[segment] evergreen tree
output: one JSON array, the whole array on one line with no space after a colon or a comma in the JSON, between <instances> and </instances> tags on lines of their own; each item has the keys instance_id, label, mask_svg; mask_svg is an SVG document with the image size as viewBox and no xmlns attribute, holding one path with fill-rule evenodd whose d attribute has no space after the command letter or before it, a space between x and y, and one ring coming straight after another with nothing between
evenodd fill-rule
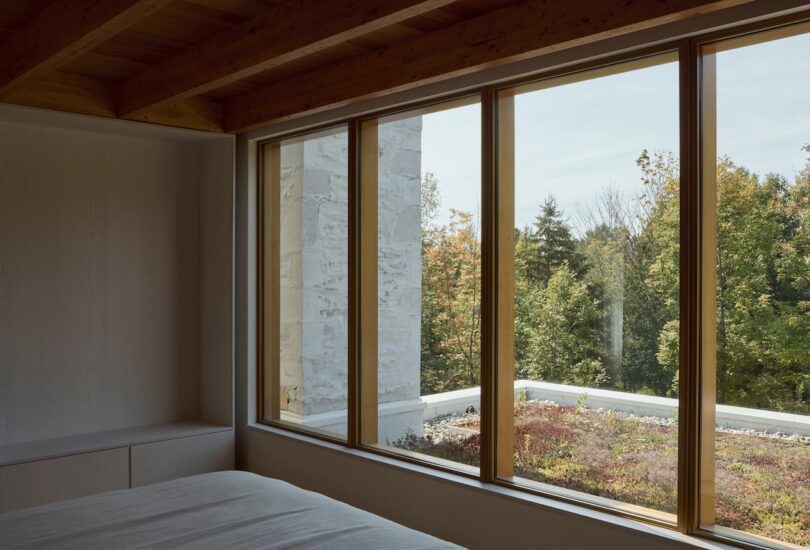
<instances>
[{"instance_id":1,"label":"evergreen tree","mask_svg":"<svg viewBox=\"0 0 810 550\"><path fill-rule=\"evenodd\" d=\"M545 200L538 215L535 220L530 238L533 245L532 253L527 262L527 276L545 285L549 280L556 269L566 263L575 274L580 275L583 263L583 259L577 248L577 243L566 220L557 206L556 200L550 196Z\"/></svg>"},{"instance_id":2,"label":"evergreen tree","mask_svg":"<svg viewBox=\"0 0 810 550\"><path fill-rule=\"evenodd\" d=\"M599 207L611 215L591 215L582 242L576 240L552 197L545 201L532 227L515 230L515 376L591 387L607 385L626 391L642 391L662 395L677 395L679 356L680 206L677 161L672 154L650 154L644 151L638 161L645 189L639 201L623 204L611 195ZM717 398L719 403L810 414L810 161L792 183L777 175L758 176L722 157L717 166L716 332L717 336ZM480 329L480 242L470 214L455 212L448 227L423 226L422 392L430 393L478 384ZM428 215L435 200L424 205ZM427 180L427 192L436 183Z\"/></svg>"},{"instance_id":3,"label":"evergreen tree","mask_svg":"<svg viewBox=\"0 0 810 550\"><path fill-rule=\"evenodd\" d=\"M594 331L594 323L597 313L596 304L589 295L585 284L578 280L565 261L552 275L546 287L541 291L537 301L537 329L531 334L528 353L528 374L534 379L593 387L602 385L609 379L595 348L598 340Z\"/></svg>"}]
</instances>

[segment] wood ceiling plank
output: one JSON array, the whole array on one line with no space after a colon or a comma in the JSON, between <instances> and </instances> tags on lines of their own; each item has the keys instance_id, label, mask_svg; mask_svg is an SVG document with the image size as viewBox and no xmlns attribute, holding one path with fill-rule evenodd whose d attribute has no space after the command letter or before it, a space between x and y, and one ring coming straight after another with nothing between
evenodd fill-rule
<instances>
[{"instance_id":1,"label":"wood ceiling plank","mask_svg":"<svg viewBox=\"0 0 810 550\"><path fill-rule=\"evenodd\" d=\"M9 28L16 30L22 27L34 18L38 13L44 9L51 0L3 0L0 4L0 27Z\"/></svg>"},{"instance_id":2,"label":"wood ceiling plank","mask_svg":"<svg viewBox=\"0 0 810 550\"><path fill-rule=\"evenodd\" d=\"M94 50L62 66L59 70L64 72L83 75L110 81L119 81L135 72L143 69L148 65L140 62L118 57L107 56Z\"/></svg>"},{"instance_id":3,"label":"wood ceiling plank","mask_svg":"<svg viewBox=\"0 0 810 550\"><path fill-rule=\"evenodd\" d=\"M324 50L352 39L450 4L454 0L347 0L341 3L339 10L324 9L323 0L291 0L268 12L174 55L165 60L134 75L123 82L119 88L120 114L127 115L142 113L161 105L191 96L198 95L278 66Z\"/></svg>"},{"instance_id":4,"label":"wood ceiling plank","mask_svg":"<svg viewBox=\"0 0 810 550\"><path fill-rule=\"evenodd\" d=\"M752 1L750 0L576 0L526 0L374 52L285 79L244 95L231 98L225 104L225 131L239 132L265 124L344 105L361 100L525 59L555 50L580 45Z\"/></svg>"},{"instance_id":5,"label":"wood ceiling plank","mask_svg":"<svg viewBox=\"0 0 810 550\"><path fill-rule=\"evenodd\" d=\"M198 5L239 15L248 18L259 16L269 9L274 7L281 3L281 0L274 1L266 0L185 0L186 3Z\"/></svg>"},{"instance_id":6,"label":"wood ceiling plank","mask_svg":"<svg viewBox=\"0 0 810 550\"><path fill-rule=\"evenodd\" d=\"M57 0L46 7L29 23L0 44L0 97L78 57L147 15L167 5L172 0Z\"/></svg>"}]
</instances>

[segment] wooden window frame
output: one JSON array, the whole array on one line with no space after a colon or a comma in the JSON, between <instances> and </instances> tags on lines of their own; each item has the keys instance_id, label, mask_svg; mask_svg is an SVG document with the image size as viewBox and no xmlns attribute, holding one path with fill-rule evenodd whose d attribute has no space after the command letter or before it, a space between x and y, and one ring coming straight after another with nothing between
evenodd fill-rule
<instances>
[{"instance_id":1,"label":"wooden window frame","mask_svg":"<svg viewBox=\"0 0 810 550\"><path fill-rule=\"evenodd\" d=\"M691 205L681 207L690 213L695 231L688 238L688 253L697 264L698 281L688 296L691 306L698 308L692 315L697 322L691 335L699 341L689 343L694 362L687 387L681 386L681 391L687 391L689 407L698 413L688 419L689 450L679 449L684 463L679 468L690 473L681 515L679 505L679 528L685 533L724 543L752 549L774 548L801 549L797 545L713 524L715 520L716 491L715 480L717 362L716 358L717 212L717 67L716 55L722 52L810 33L810 14L803 13L688 39L682 42L682 51L688 54L685 70L689 72L688 82L682 81L682 104L686 95L689 110L686 116L687 133L682 132L682 140L689 139L689 166L692 192L690 197ZM682 272L682 281L692 273ZM684 226L682 222L682 248Z\"/></svg>"},{"instance_id":2,"label":"wooden window frame","mask_svg":"<svg viewBox=\"0 0 810 550\"><path fill-rule=\"evenodd\" d=\"M357 207L359 255L354 264L357 281L359 302L355 305L359 314L358 327L357 386L358 433L350 445L365 451L415 464L426 465L443 471L476 479L480 478L479 469L411 451L395 449L382 445L377 441L378 425L377 329L378 295L377 281L378 275L377 252L378 227L377 222L378 188L378 125L393 121L447 110L467 105L480 104L482 111L482 121L485 102L483 92L479 90L461 92L378 112L353 120L353 124L357 129L357 149L360 155L356 160L357 171L355 175L358 190ZM484 352L484 339L482 330L482 356ZM485 254L482 249L482 265Z\"/></svg>"},{"instance_id":3,"label":"wooden window frame","mask_svg":"<svg viewBox=\"0 0 810 550\"><path fill-rule=\"evenodd\" d=\"M356 332L354 328L353 308L349 307L348 326L348 380L347 437L343 438L333 433L281 419L280 348L280 285L276 284L279 280L281 248L280 244L281 230L279 213L280 209L281 147L285 141L297 139L305 140L348 130L349 156L353 154L353 137L352 126L345 122L337 122L301 131L291 132L277 139L265 140L257 144L256 217L256 382L257 422L328 442L346 445L353 433L353 404L356 400L352 386L352 374L356 371L351 362L354 355ZM347 291L349 304L355 295L353 285L352 260L356 255L351 247L354 240L352 202L352 161L348 165L348 245L349 278Z\"/></svg>"},{"instance_id":4,"label":"wooden window frame","mask_svg":"<svg viewBox=\"0 0 810 550\"><path fill-rule=\"evenodd\" d=\"M524 79L511 82L493 88L495 112L493 125L497 128L495 151L496 175L494 185L497 194L494 208L499 218L493 222L497 227L497 280L493 285L496 289L496 338L498 344L495 383L496 402L491 405L495 410L495 424L509 428L496 430L493 454L496 462L489 472L492 483L571 503L650 524L670 528L676 526L676 515L539 482L513 479L513 464L514 360L513 356L514 342L514 229L515 185L514 99L517 95L633 71L672 62L680 62L679 43L666 43L656 47L636 50L629 54L567 68L545 74L541 79Z\"/></svg>"},{"instance_id":5,"label":"wooden window frame","mask_svg":"<svg viewBox=\"0 0 810 550\"><path fill-rule=\"evenodd\" d=\"M716 176L713 172L716 150L714 45L726 50L810 31L810 12L806 11L703 34L586 63L580 63L530 76L420 101L308 129L285 133L258 142L256 266L257 266L257 422L329 442L418 465L672 529L694 536L751 549L795 546L759 536L711 525L714 519L714 441L716 374L714 319L715 312ZM678 423L678 501L676 519L630 505L618 507L590 495L551 486L548 490L512 483L512 433L513 409L513 333L514 145L514 96L508 93L518 87L542 87L580 78L581 73L612 74L641 67L653 56L676 52L679 66L681 219L679 416ZM421 454L388 450L375 444L377 413L377 268L376 257L377 153L377 120L399 114L414 116L469 97L480 97L482 158L481 175L482 268L481 283L481 467L477 472ZM349 269L348 415L346 439L280 419L279 369L271 365L279 361L278 285L273 284L271 274L278 271L279 227L271 212L278 207L278 163L280 142L340 127L348 127L349 141L348 239Z\"/></svg>"}]
</instances>

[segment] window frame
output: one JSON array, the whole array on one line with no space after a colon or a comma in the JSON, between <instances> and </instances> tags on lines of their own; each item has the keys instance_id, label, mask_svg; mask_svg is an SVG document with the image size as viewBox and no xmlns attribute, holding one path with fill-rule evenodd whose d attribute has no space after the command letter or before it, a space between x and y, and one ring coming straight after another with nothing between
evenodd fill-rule
<instances>
[{"instance_id":1,"label":"window frame","mask_svg":"<svg viewBox=\"0 0 810 550\"><path fill-rule=\"evenodd\" d=\"M343 438L329 432L286 421L280 418L280 366L266 370L265 363L270 355L278 363L280 347L278 309L280 285L269 283L280 268L278 261L280 229L273 224L280 220L267 211L279 208L280 150L283 142L295 139L304 140L343 129L348 131L349 155L352 151L352 138L351 125L342 121L288 133L280 137L262 141L257 144L256 229L256 354L257 361L256 376L256 406L257 422L340 445L346 445L350 437ZM349 242L348 256L349 266L348 288L349 302L352 298L351 251L352 233L352 169L349 161L348 168L349 196L348 200ZM350 352L352 347L352 316L350 307L348 323L349 327L348 335ZM351 429L353 415L350 402L347 411L347 430ZM348 369L350 385L353 369L350 362ZM273 311L272 315L267 316L267 308ZM268 192L268 187L275 187L274 192ZM268 227L268 219L273 225ZM273 151L268 155L268 148Z\"/></svg>"},{"instance_id":2,"label":"window frame","mask_svg":"<svg viewBox=\"0 0 810 550\"><path fill-rule=\"evenodd\" d=\"M377 285L378 269L377 241L378 237L377 214L379 186L377 160L378 149L377 128L397 117L406 118L438 112L468 105L479 104L483 115L484 96L481 90L471 90L447 95L426 101L377 112L355 119L358 157L356 178L358 197L357 201L359 224L357 228L359 252L357 262L354 266L358 281L358 312L365 321L358 323L358 361L367 366L357 365L358 427L355 447L377 454L417 464L426 465L451 473L463 475L475 479L480 479L479 469L407 450L392 450L376 442L379 399L377 377L377 335L378 289ZM481 288L483 293L484 284L482 276Z\"/></svg>"},{"instance_id":3,"label":"window frame","mask_svg":"<svg viewBox=\"0 0 810 550\"><path fill-rule=\"evenodd\" d=\"M673 56L672 60L681 64L680 42L667 42L654 47L644 48L622 55L565 68L545 74L541 77L518 79L491 88L494 108L494 167L493 184L497 214L494 223L497 229L494 257L499 258L492 268L495 272L497 295L493 297L496 311L493 330L495 339L506 344L497 346L498 359L491 366L494 372L494 402L489 404L495 411L489 414L495 427L492 431L494 449L491 453L490 477L487 481L504 487L515 488L534 494L610 513L645 523L670 528L676 525L677 515L538 482L521 483L508 480L513 476L512 452L513 442L513 420L514 363L512 355L514 347L514 328L500 321L504 317L514 319L513 289L514 277L513 261L514 249L514 161L506 161L505 156L514 155L514 98L522 93L569 84L642 69L660 64L650 61L660 57ZM509 429L498 429L498 424L507 425ZM482 417L485 409L482 402Z\"/></svg>"},{"instance_id":4,"label":"window frame","mask_svg":"<svg viewBox=\"0 0 810 550\"><path fill-rule=\"evenodd\" d=\"M714 327L706 313L714 304L713 277L713 232L709 229L714 219L711 177L706 175L711 149L704 136L714 131L704 116L714 107L704 96L706 82L713 72L702 54L704 46L734 40L769 41L771 36L810 24L810 11L804 11L731 27L547 70L535 74L440 95L257 140L256 249L256 376L257 422L327 442L499 486L678 531L685 534L745 548L794 548L788 543L718 526L706 528L700 514L710 507L713 515L714 467L714 438L706 435L714 432L715 380L712 339ZM677 504L675 517L629 504L622 506L600 503L598 497L554 487L547 490L510 481L511 430L498 430L499 425L512 422L512 373L504 367L512 353L510 325L498 322L505 317L514 319L513 305L500 298L508 293L509 271L502 268L511 260L514 212L508 211L515 198L503 184L510 176L501 157L511 146L502 137L509 126L510 104L498 101L502 91L597 71L611 74L611 68L669 53L677 55L679 77L680 191L680 339ZM376 369L362 368L372 349L376 352L376 323L362 320L376 317L377 295L370 296L369 276L376 280L376 253L372 263L364 252L377 238L376 228L363 214L376 206L376 173L373 178L374 194L366 174L374 171L368 153L377 146L362 127L384 117L427 109L476 96L481 100L481 454L478 474L418 453L392 452L361 438L376 422ZM263 305L268 291L265 250L267 165L264 149L271 144L336 128L348 128L348 304L348 386L347 439L266 416L278 404L265 400L267 388L273 388L273 378L267 376L267 347L263 336L268 322Z\"/></svg>"},{"instance_id":5,"label":"window frame","mask_svg":"<svg viewBox=\"0 0 810 550\"><path fill-rule=\"evenodd\" d=\"M716 389L717 383L715 318L716 314L717 188L716 166L717 156L717 83L716 54L744 47L810 33L810 14L804 12L798 15L781 17L695 37L688 41L690 67L694 80L683 92L688 93L690 134L681 138L690 138L692 177L696 178L692 200L697 230L691 237L689 245L699 267L698 288L689 296L697 310L695 316L699 325L696 329L697 342L690 342L696 360L689 385L690 403L697 416L690 419L689 437L694 458L685 457L684 468L689 468L690 482L688 501L684 505L684 525L683 532L718 542L749 548L802 548L797 545L715 524L715 459ZM682 280L690 275L682 273Z\"/></svg>"}]
</instances>

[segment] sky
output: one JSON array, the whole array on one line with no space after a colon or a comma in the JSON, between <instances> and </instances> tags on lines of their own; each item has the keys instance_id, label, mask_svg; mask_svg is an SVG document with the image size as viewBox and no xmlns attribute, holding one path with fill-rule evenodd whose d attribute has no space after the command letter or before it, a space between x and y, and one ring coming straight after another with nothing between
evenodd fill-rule
<instances>
[{"instance_id":1,"label":"sky","mask_svg":"<svg viewBox=\"0 0 810 550\"><path fill-rule=\"evenodd\" d=\"M678 152L678 68L675 62L629 72L522 94L516 98L516 225L522 227L532 222L545 198L552 195L576 229L581 213L608 186L629 200L641 193L640 172L635 162L642 150ZM737 164L759 173L777 172L792 180L809 156L800 147L810 141L810 33L779 40L717 53L718 154L730 156ZM442 202L437 223L447 223L450 208L478 212L480 205L480 105L472 105L423 116L422 170L436 173Z\"/></svg>"}]
</instances>

